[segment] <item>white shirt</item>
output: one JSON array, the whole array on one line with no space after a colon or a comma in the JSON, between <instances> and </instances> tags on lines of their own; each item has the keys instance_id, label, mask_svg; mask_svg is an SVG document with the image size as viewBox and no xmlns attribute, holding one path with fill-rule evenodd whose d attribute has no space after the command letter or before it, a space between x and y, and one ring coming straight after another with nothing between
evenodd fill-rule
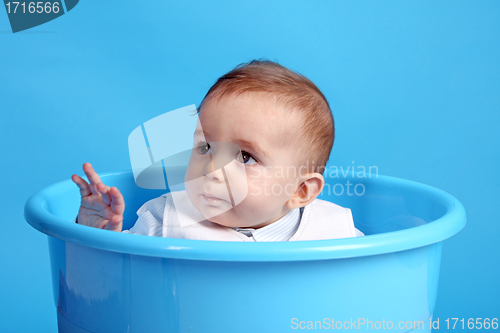
<instances>
[{"instance_id":1,"label":"white shirt","mask_svg":"<svg viewBox=\"0 0 500 333\"><path fill-rule=\"evenodd\" d=\"M293 209L288 213L284 216L278 220L266 226L262 227L258 229L248 228L231 228L249 237L251 237L257 242L270 242L287 241L294 235L298 228L300 221L302 213L302 209Z\"/></svg>"},{"instance_id":2,"label":"white shirt","mask_svg":"<svg viewBox=\"0 0 500 333\"><path fill-rule=\"evenodd\" d=\"M246 228L231 228L250 238L257 242L265 242L288 241L296 231L300 223L301 213L302 209L294 209L278 220L260 229ZM163 218L165 206L165 201L163 197L159 197L147 202L139 209L137 213L139 217L135 225L129 230L125 230L122 232L152 236L162 237Z\"/></svg>"},{"instance_id":3,"label":"white shirt","mask_svg":"<svg viewBox=\"0 0 500 333\"><path fill-rule=\"evenodd\" d=\"M170 222L164 222L164 215L168 216L169 221L176 216L171 195L167 194L145 203L137 212L139 217L134 226L129 230L125 230L122 232L151 236L202 239L212 239L214 227L217 232L228 230L221 234L233 233L233 240L262 242L271 241L285 241L303 239L327 239L363 236L363 233L354 227L350 210L325 201L315 199L315 201L304 208L291 210L288 214L277 221L259 229L243 228L227 228L205 221L198 223L199 227L193 235L194 229L183 231L178 226L172 225L177 230L170 233ZM312 211L316 212L312 221L323 221L315 224L319 227L311 229L311 207L315 206ZM309 231L304 234L304 226ZM184 200L189 200L186 194ZM217 235L216 239L221 238Z\"/></svg>"}]
</instances>

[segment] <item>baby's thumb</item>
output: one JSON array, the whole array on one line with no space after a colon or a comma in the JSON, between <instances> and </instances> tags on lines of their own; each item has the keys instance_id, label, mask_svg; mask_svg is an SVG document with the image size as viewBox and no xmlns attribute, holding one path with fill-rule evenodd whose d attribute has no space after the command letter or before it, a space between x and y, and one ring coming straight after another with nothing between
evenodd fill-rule
<instances>
[{"instance_id":1,"label":"baby's thumb","mask_svg":"<svg viewBox=\"0 0 500 333\"><path fill-rule=\"evenodd\" d=\"M123 216L119 215L115 215L110 219L109 219L107 225L106 223L105 229L108 230L119 232L123 231L122 230L122 226Z\"/></svg>"}]
</instances>

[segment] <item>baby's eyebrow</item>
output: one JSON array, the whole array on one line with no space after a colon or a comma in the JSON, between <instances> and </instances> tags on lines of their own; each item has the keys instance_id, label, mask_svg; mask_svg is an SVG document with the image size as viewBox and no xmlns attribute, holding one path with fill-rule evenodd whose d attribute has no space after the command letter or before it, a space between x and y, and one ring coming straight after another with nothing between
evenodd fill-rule
<instances>
[{"instance_id":1,"label":"baby's eyebrow","mask_svg":"<svg viewBox=\"0 0 500 333\"><path fill-rule=\"evenodd\" d=\"M259 155L265 156L267 158L269 157L267 153L256 144L250 141L242 139L238 139L233 143L236 143L242 150L242 147L246 147L253 151L254 152ZM203 136L204 138L204 133L201 129L197 129L194 133L194 137L199 136Z\"/></svg>"},{"instance_id":2,"label":"baby's eyebrow","mask_svg":"<svg viewBox=\"0 0 500 333\"><path fill-rule=\"evenodd\" d=\"M245 140L241 139L237 139L235 143L239 145L241 150L242 147L247 147L254 152L259 155L264 155L262 156L268 157L268 154L256 144L250 141Z\"/></svg>"}]
</instances>

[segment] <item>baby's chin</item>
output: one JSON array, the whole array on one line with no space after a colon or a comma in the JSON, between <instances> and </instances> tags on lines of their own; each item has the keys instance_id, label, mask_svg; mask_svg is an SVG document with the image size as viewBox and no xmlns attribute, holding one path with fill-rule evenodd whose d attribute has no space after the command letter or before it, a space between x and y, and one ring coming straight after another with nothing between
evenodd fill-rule
<instances>
[{"instance_id":1,"label":"baby's chin","mask_svg":"<svg viewBox=\"0 0 500 333\"><path fill-rule=\"evenodd\" d=\"M211 222L224 227L237 228L245 228L246 223L242 219L238 218L238 213L234 207L230 208L231 203L223 204L222 203L221 207L213 207L207 206L201 202L199 198L188 191L188 196L191 201L193 205L201 214L207 221Z\"/></svg>"},{"instance_id":2,"label":"baby's chin","mask_svg":"<svg viewBox=\"0 0 500 333\"><path fill-rule=\"evenodd\" d=\"M235 228L245 228L245 223L239 220L234 214L234 209L230 210L225 212L217 215L218 216L212 216L208 218L205 219L208 220L208 221L224 227Z\"/></svg>"},{"instance_id":3,"label":"baby's chin","mask_svg":"<svg viewBox=\"0 0 500 333\"><path fill-rule=\"evenodd\" d=\"M227 218L222 217L221 215L227 215L226 212L219 215L210 217L205 219L208 220L208 221L224 227L229 227L233 228L238 227L238 223L233 219Z\"/></svg>"}]
</instances>

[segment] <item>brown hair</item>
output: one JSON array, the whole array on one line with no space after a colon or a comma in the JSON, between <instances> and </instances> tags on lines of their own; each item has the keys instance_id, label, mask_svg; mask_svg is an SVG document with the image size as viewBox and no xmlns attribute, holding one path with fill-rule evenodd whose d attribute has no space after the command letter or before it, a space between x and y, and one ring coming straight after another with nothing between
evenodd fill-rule
<instances>
[{"instance_id":1,"label":"brown hair","mask_svg":"<svg viewBox=\"0 0 500 333\"><path fill-rule=\"evenodd\" d=\"M301 153L306 154L302 164L307 164L307 171L323 173L333 145L335 133L333 116L326 98L315 84L304 76L288 69L274 62L266 60L253 60L253 61L241 64L229 72L219 78L206 94L197 111L200 112L204 102L211 98L219 98L228 94L241 94L247 92L261 92L275 96L278 103L294 112L298 112L302 115L303 127L303 133L298 139L298 144L302 147Z\"/></svg>"}]
</instances>

